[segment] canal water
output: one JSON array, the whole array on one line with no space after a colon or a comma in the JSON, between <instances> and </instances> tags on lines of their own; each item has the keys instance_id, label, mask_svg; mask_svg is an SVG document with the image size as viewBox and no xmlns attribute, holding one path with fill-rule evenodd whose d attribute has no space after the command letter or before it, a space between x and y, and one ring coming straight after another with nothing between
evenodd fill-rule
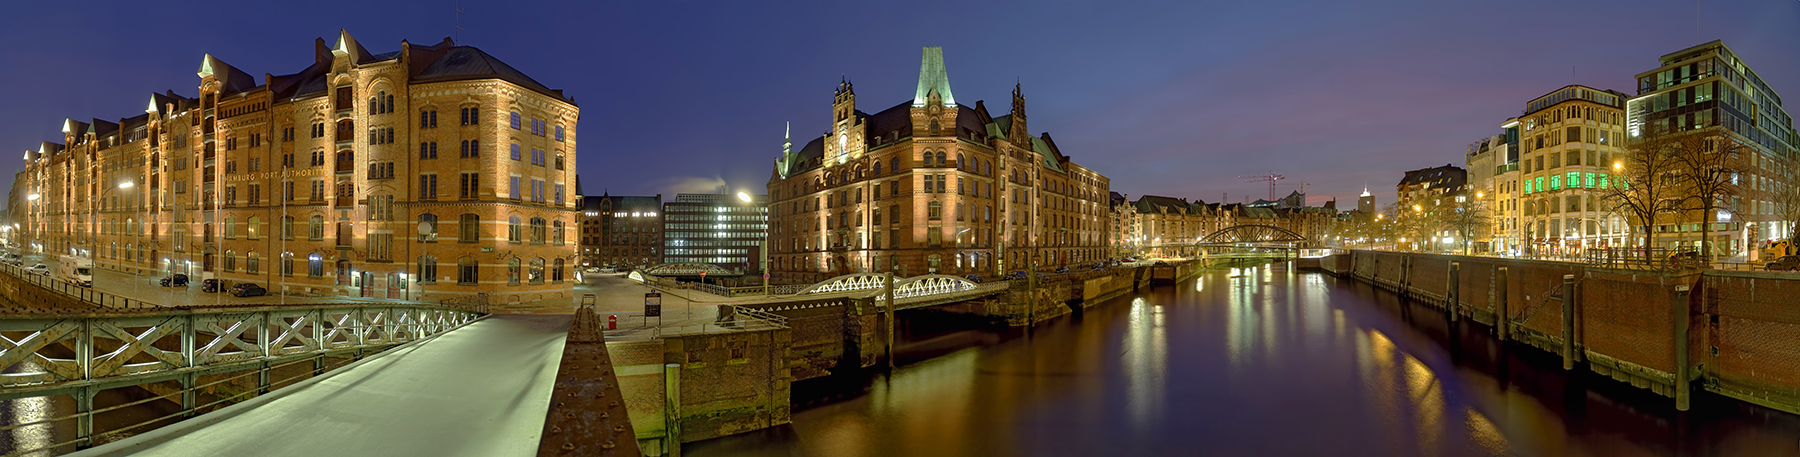
<instances>
[{"instance_id":1,"label":"canal water","mask_svg":"<svg viewBox=\"0 0 1800 457\"><path fill-rule=\"evenodd\" d=\"M1441 312L1356 281L1277 266L1208 272L1192 280L1124 296L1039 326L1031 332L988 327L924 328L916 321L900 345L909 357L892 373L796 382L792 425L686 445L687 456L1320 456L1800 456L1800 417L1707 394L1697 395L1691 412L1675 414L1672 401L1606 378L1562 371L1559 359L1532 348L1496 344L1487 327L1465 321L1453 328Z\"/></svg>"}]
</instances>

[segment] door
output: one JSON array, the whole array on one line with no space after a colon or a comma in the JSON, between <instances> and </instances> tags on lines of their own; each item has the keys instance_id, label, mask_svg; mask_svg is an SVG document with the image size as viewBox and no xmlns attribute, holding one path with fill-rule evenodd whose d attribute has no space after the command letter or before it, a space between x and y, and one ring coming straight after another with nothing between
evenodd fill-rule
<instances>
[{"instance_id":1,"label":"door","mask_svg":"<svg viewBox=\"0 0 1800 457\"><path fill-rule=\"evenodd\" d=\"M372 286L373 276L372 272L365 271L360 273L361 278L360 285L360 297L371 297L373 288Z\"/></svg>"},{"instance_id":2,"label":"door","mask_svg":"<svg viewBox=\"0 0 1800 457\"><path fill-rule=\"evenodd\" d=\"M384 298L403 298L401 292L403 284L401 279L398 274L392 273L386 274L386 289Z\"/></svg>"},{"instance_id":3,"label":"door","mask_svg":"<svg viewBox=\"0 0 1800 457\"><path fill-rule=\"evenodd\" d=\"M351 262L347 260L341 260L337 262L336 276L338 280L337 283L340 286L348 286L352 285L353 276L352 278Z\"/></svg>"}]
</instances>

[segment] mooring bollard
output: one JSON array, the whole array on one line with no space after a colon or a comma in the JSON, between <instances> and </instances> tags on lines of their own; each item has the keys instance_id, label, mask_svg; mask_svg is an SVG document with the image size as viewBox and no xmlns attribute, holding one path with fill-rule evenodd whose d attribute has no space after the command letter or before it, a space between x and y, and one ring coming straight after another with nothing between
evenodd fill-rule
<instances>
[{"instance_id":1,"label":"mooring bollard","mask_svg":"<svg viewBox=\"0 0 1800 457\"><path fill-rule=\"evenodd\" d=\"M1562 301L1563 327L1562 335L1563 343L1562 348L1563 364L1564 370L1572 370L1574 366L1574 316L1575 303L1574 286L1575 276L1571 274L1563 275Z\"/></svg>"},{"instance_id":2,"label":"mooring bollard","mask_svg":"<svg viewBox=\"0 0 1800 457\"><path fill-rule=\"evenodd\" d=\"M1510 326L1508 283L1508 267L1498 267L1495 274L1496 282L1496 322L1498 339L1502 343L1508 342Z\"/></svg>"},{"instance_id":3,"label":"mooring bollard","mask_svg":"<svg viewBox=\"0 0 1800 457\"><path fill-rule=\"evenodd\" d=\"M1675 286L1674 293L1672 298L1675 317L1674 339L1675 361L1674 373L1675 381L1675 394L1676 410L1681 411L1688 411L1690 404L1689 351L1689 286L1684 284Z\"/></svg>"},{"instance_id":4,"label":"mooring bollard","mask_svg":"<svg viewBox=\"0 0 1800 457\"><path fill-rule=\"evenodd\" d=\"M1460 300L1460 281L1459 274L1460 266L1459 262L1451 261L1448 267L1448 280L1446 298L1446 311L1450 322L1454 323L1459 320Z\"/></svg>"}]
</instances>

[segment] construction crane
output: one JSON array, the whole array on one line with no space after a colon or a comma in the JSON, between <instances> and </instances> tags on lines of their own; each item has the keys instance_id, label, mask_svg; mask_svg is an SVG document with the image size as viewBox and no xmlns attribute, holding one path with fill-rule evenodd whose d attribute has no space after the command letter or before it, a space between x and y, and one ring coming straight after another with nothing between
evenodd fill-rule
<instances>
[{"instance_id":1,"label":"construction crane","mask_svg":"<svg viewBox=\"0 0 1800 457\"><path fill-rule=\"evenodd\" d=\"M1268 182L1270 187L1269 201L1274 201L1276 198L1276 182L1280 180L1286 179L1285 176L1279 175L1272 172L1266 175L1244 176L1238 178L1246 180L1243 182Z\"/></svg>"}]
</instances>

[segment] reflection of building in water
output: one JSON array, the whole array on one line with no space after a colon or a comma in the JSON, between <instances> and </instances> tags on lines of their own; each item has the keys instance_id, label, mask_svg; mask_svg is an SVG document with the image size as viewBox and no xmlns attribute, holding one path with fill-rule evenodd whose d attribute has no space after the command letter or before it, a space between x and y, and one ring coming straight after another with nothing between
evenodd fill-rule
<instances>
[{"instance_id":1,"label":"reflection of building in water","mask_svg":"<svg viewBox=\"0 0 1800 457\"><path fill-rule=\"evenodd\" d=\"M1149 305L1141 296L1131 302L1130 318L1125 341L1128 353L1124 360L1124 371L1129 381L1127 385L1130 411L1135 426L1141 431L1152 425L1163 416L1166 393L1165 386L1168 380L1168 346L1163 305Z\"/></svg>"}]
</instances>

